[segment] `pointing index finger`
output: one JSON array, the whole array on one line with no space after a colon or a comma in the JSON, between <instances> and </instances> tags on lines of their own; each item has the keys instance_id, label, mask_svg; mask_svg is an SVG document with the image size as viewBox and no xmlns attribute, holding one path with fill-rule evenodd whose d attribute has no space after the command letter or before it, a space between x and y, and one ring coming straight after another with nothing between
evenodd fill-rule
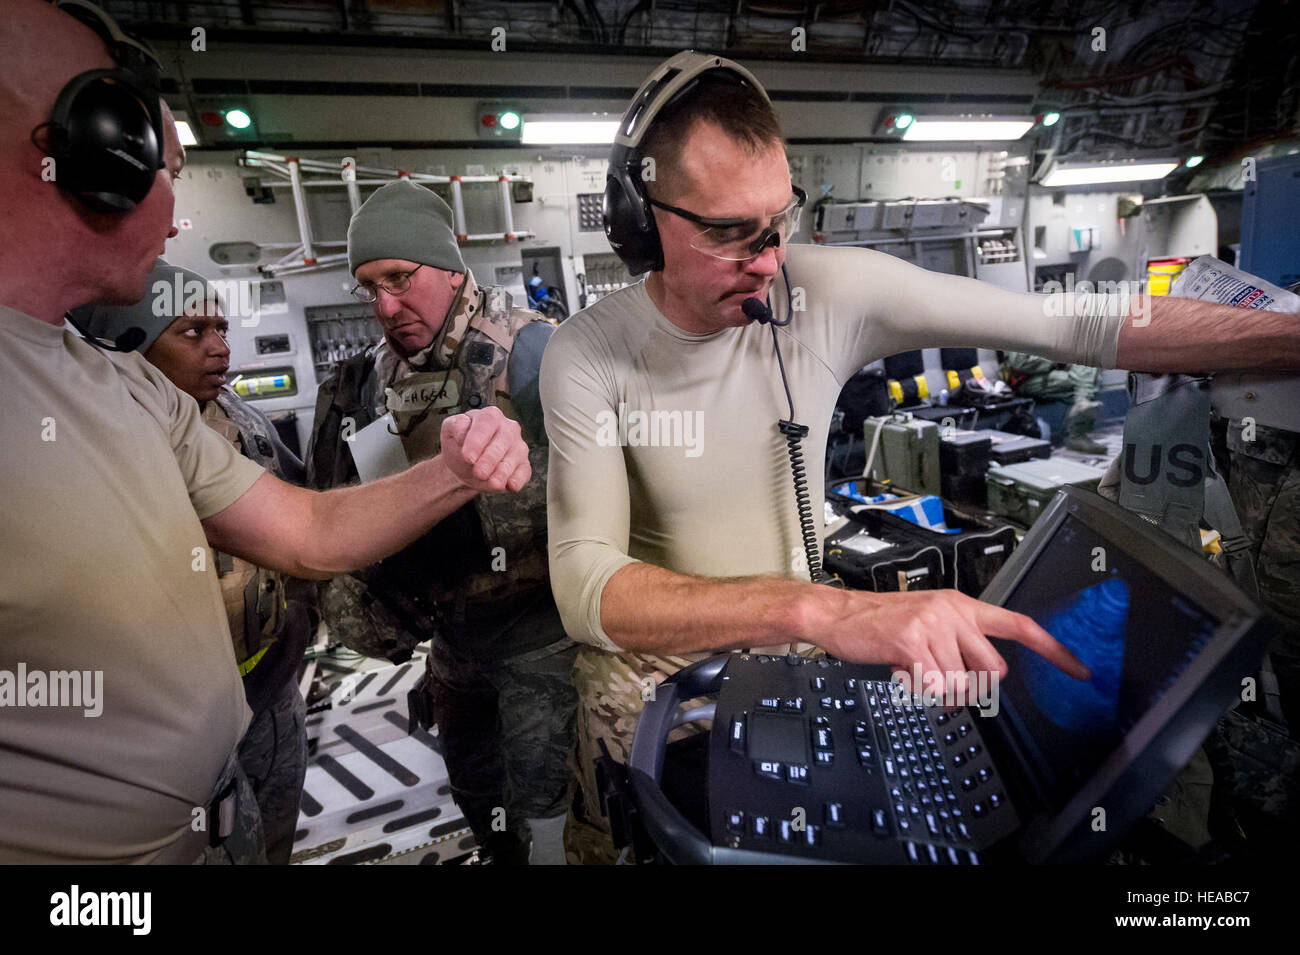
<instances>
[{"instance_id":1,"label":"pointing index finger","mask_svg":"<svg viewBox=\"0 0 1300 955\"><path fill-rule=\"evenodd\" d=\"M980 602L977 611L977 622L985 634L1013 640L1022 644L1047 659L1068 675L1080 680L1091 679L1091 672L1072 652L1026 615Z\"/></svg>"}]
</instances>

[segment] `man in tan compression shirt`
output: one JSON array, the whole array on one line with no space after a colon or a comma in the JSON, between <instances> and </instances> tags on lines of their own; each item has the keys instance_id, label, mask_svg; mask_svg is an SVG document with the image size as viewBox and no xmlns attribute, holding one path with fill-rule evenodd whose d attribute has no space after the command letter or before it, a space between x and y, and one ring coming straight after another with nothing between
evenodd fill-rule
<instances>
[{"instance_id":1,"label":"man in tan compression shirt","mask_svg":"<svg viewBox=\"0 0 1300 955\"><path fill-rule=\"evenodd\" d=\"M1299 367L1300 350L1283 317L1265 313L1243 326L1240 311L1166 297L1131 305L1105 295L1080 300L1012 293L971 279L932 273L877 251L782 244L740 261L710 254L697 223L660 207L653 212L663 247L664 268L573 316L556 330L542 363L541 390L550 442L549 533L552 585L568 633L583 644L574 677L579 691L579 775L587 820L601 825L592 769L599 738L623 762L648 688L706 651L808 642L847 660L950 673L1007 668L986 634L1023 642L1075 677L1086 678L1087 669L1029 618L948 590L885 594L845 591L808 584L789 464L777 421L790 416L770 329L749 321L740 307L746 297L768 298L777 322L795 309L791 325L777 329L797 421L811 429L802 442L819 541L823 508L823 453L835 400L848 376L877 358L919 347L972 346L1028 351L1064 361L1156 371ZM654 119L640 153L655 157L658 178L646 184L650 199L704 217L755 217L763 224L791 202L792 187L776 116L758 91L705 82ZM609 861L608 836L571 823L568 844L578 859Z\"/></svg>"}]
</instances>

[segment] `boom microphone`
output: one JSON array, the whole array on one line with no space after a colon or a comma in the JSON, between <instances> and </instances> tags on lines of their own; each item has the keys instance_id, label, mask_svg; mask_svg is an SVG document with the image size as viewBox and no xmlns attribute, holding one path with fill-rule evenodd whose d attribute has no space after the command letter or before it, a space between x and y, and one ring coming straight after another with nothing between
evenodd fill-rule
<instances>
[{"instance_id":1,"label":"boom microphone","mask_svg":"<svg viewBox=\"0 0 1300 955\"><path fill-rule=\"evenodd\" d=\"M789 288L787 274L787 296L790 308L785 320L776 321L769 305L756 297L747 298L742 303L742 311L747 317L760 323L776 327L784 327L790 324L794 316L793 300ZM783 263L782 268L783 274L785 274L785 267Z\"/></svg>"},{"instance_id":2,"label":"boom microphone","mask_svg":"<svg viewBox=\"0 0 1300 955\"><path fill-rule=\"evenodd\" d=\"M116 347L119 351L126 352L135 351L144 341L146 337L145 331L141 328L137 326L132 326L116 338L115 343Z\"/></svg>"},{"instance_id":3,"label":"boom microphone","mask_svg":"<svg viewBox=\"0 0 1300 955\"><path fill-rule=\"evenodd\" d=\"M147 334L145 330L137 325L129 327L112 341L104 340L88 333L85 323L91 311L91 306L81 306L65 313L65 319L82 337L87 343L102 351L128 352L133 351L146 340Z\"/></svg>"},{"instance_id":4,"label":"boom microphone","mask_svg":"<svg viewBox=\"0 0 1300 955\"><path fill-rule=\"evenodd\" d=\"M770 307L764 302L756 297L749 297L742 302L742 311L749 319L765 324L772 323L773 317Z\"/></svg>"}]
</instances>

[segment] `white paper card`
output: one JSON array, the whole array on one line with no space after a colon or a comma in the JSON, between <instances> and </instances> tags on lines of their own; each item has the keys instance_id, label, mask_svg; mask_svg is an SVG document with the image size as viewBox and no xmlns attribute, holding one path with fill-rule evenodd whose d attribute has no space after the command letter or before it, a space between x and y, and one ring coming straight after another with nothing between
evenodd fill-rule
<instances>
[{"instance_id":1,"label":"white paper card","mask_svg":"<svg viewBox=\"0 0 1300 955\"><path fill-rule=\"evenodd\" d=\"M388 429L397 429L391 412L353 434L348 443L361 480L365 483L402 472L410 466L400 437Z\"/></svg>"}]
</instances>

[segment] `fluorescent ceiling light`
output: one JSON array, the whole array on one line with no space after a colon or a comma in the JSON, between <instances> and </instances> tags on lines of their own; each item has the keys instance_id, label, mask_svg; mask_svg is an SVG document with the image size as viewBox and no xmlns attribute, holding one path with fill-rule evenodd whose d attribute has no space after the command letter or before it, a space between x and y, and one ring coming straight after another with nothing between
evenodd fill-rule
<instances>
[{"instance_id":1,"label":"fluorescent ceiling light","mask_svg":"<svg viewBox=\"0 0 1300 955\"><path fill-rule=\"evenodd\" d=\"M179 119L175 121L175 126L178 136L181 145L186 147L198 145L198 141L189 125L188 121Z\"/></svg>"},{"instance_id":2,"label":"fluorescent ceiling light","mask_svg":"<svg viewBox=\"0 0 1300 955\"><path fill-rule=\"evenodd\" d=\"M600 114L524 114L520 141L525 144L612 144L619 126L619 118L602 118Z\"/></svg>"},{"instance_id":3,"label":"fluorescent ceiling light","mask_svg":"<svg viewBox=\"0 0 1300 955\"><path fill-rule=\"evenodd\" d=\"M1018 140L1034 125L1034 119L1014 117L982 117L968 116L946 117L918 117L904 130L902 140L911 142L932 141L963 141Z\"/></svg>"},{"instance_id":4,"label":"fluorescent ceiling light","mask_svg":"<svg viewBox=\"0 0 1300 955\"><path fill-rule=\"evenodd\" d=\"M1054 166L1039 184L1045 187L1053 187L1152 180L1163 178L1179 165L1176 161L1160 161L1158 162L1099 164L1084 164L1069 166Z\"/></svg>"}]
</instances>

